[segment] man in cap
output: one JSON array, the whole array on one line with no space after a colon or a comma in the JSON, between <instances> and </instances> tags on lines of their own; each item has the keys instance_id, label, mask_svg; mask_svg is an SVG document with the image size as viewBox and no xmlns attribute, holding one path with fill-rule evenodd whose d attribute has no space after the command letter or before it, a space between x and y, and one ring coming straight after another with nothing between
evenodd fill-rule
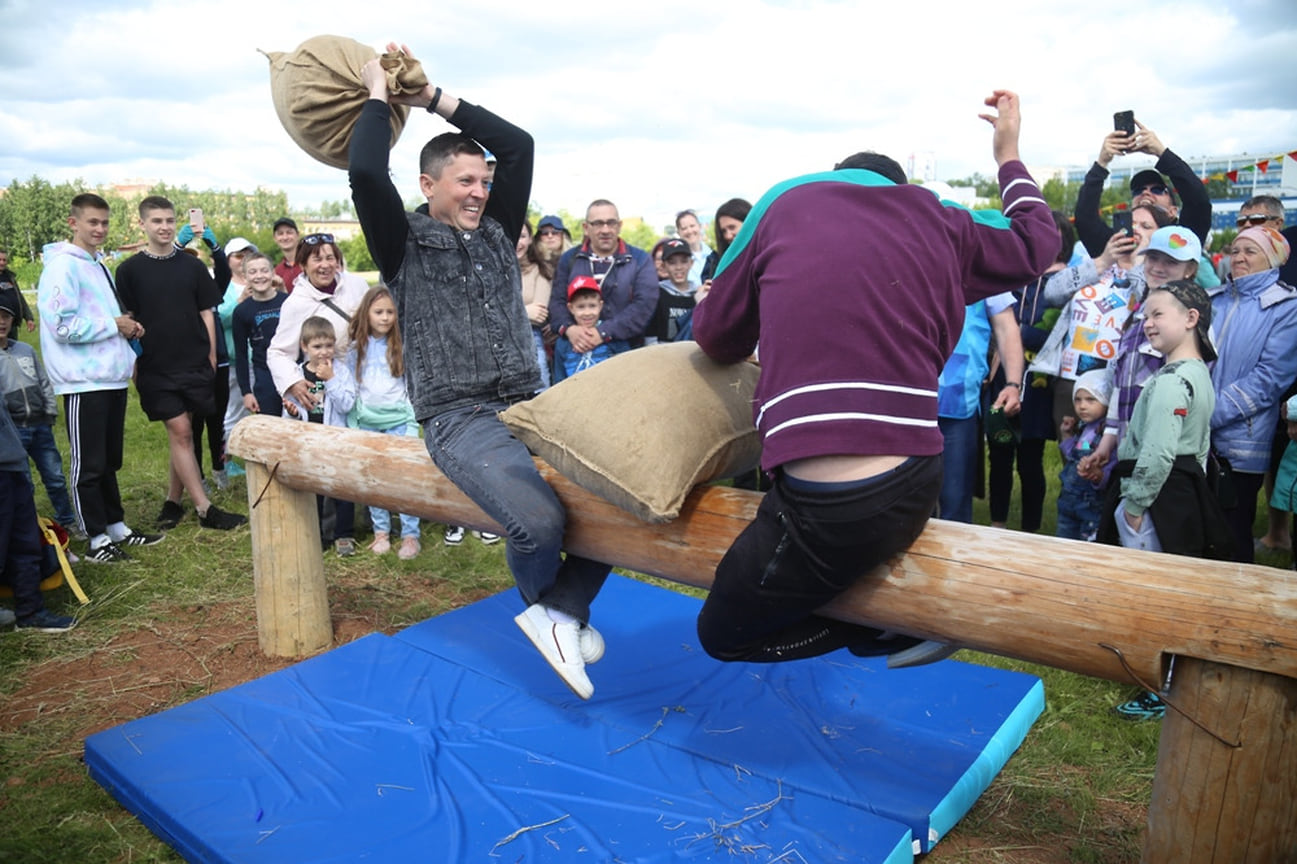
<instances>
[{"instance_id":1,"label":"man in cap","mask_svg":"<svg viewBox=\"0 0 1297 864\"><path fill-rule=\"evenodd\" d=\"M283 290L287 293L291 293L295 279L303 270L295 263L296 249L300 239L298 226L293 219L285 216L276 220L273 226L274 241L281 253L281 261L274 267L274 274L283 282Z\"/></svg>"},{"instance_id":2,"label":"man in cap","mask_svg":"<svg viewBox=\"0 0 1297 864\"><path fill-rule=\"evenodd\" d=\"M1104 138L1098 159L1089 169L1078 193L1075 211L1075 225L1078 237L1092 257L1099 257L1115 230L1100 216L1099 207L1102 190L1109 175L1108 167L1116 156L1139 152L1157 157L1156 169L1144 169L1134 173L1130 181L1131 207L1153 204L1166 211L1182 225L1192 230L1204 244L1211 225L1211 203L1205 186L1191 167L1162 143L1155 132L1136 120L1137 131L1132 135L1119 131L1110 132Z\"/></svg>"}]
</instances>

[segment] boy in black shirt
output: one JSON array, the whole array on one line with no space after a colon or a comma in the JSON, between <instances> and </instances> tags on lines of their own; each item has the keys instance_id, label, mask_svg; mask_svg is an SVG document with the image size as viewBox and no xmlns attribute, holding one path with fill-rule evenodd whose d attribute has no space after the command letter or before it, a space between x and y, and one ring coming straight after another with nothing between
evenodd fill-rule
<instances>
[{"instance_id":1,"label":"boy in black shirt","mask_svg":"<svg viewBox=\"0 0 1297 864\"><path fill-rule=\"evenodd\" d=\"M215 328L212 310L222 299L210 274L201 263L172 244L176 234L175 210L170 201L159 196L147 196L139 205L140 222L148 239L148 246L121 264L117 272L118 292L125 310L145 327L136 368L136 384L142 407L150 420L165 422L170 447L170 480L167 496L157 524L173 528L184 515L179 499L188 491L203 527L230 530L246 522L245 516L226 512L212 505L203 487L192 445L193 420L214 413Z\"/></svg>"}]
</instances>

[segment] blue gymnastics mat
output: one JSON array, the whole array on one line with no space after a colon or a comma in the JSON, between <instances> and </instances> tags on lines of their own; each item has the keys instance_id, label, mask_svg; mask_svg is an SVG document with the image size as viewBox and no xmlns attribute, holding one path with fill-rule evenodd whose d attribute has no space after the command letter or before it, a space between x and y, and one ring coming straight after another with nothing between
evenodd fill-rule
<instances>
[{"instance_id":1,"label":"blue gymnastics mat","mask_svg":"<svg viewBox=\"0 0 1297 864\"><path fill-rule=\"evenodd\" d=\"M412 627L392 637L375 634L260 679L96 734L85 741L90 776L190 862L505 862L831 861L900 864L927 850L963 816L1014 751L1044 707L1043 684L1032 676L950 661L910 670L887 671L881 660L863 660L842 652L809 661L774 665L717 663L700 651L694 630L698 599L613 575L594 606L595 622L607 639L607 654L589 670L597 693L584 703L567 690L511 622L522 602L512 590Z\"/></svg>"}]
</instances>

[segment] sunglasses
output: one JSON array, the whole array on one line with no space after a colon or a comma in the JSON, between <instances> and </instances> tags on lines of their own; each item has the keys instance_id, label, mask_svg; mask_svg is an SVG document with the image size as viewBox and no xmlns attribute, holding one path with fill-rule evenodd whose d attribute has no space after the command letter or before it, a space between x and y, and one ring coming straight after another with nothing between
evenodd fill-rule
<instances>
[{"instance_id":1,"label":"sunglasses","mask_svg":"<svg viewBox=\"0 0 1297 864\"><path fill-rule=\"evenodd\" d=\"M335 240L333 234L323 233L314 233L306 236L302 238L301 242L307 245L312 246L323 244L335 244Z\"/></svg>"},{"instance_id":2,"label":"sunglasses","mask_svg":"<svg viewBox=\"0 0 1297 864\"><path fill-rule=\"evenodd\" d=\"M1137 196L1146 192L1159 196L1168 194L1168 187L1163 184L1148 184L1134 194Z\"/></svg>"},{"instance_id":3,"label":"sunglasses","mask_svg":"<svg viewBox=\"0 0 1297 864\"><path fill-rule=\"evenodd\" d=\"M1236 221L1236 225L1241 228L1245 226L1260 226L1272 220L1277 220L1278 217L1262 214L1253 214L1248 216L1239 216Z\"/></svg>"},{"instance_id":4,"label":"sunglasses","mask_svg":"<svg viewBox=\"0 0 1297 864\"><path fill-rule=\"evenodd\" d=\"M586 222L592 229L615 228L620 224L620 219L607 219L605 220L596 220Z\"/></svg>"}]
</instances>

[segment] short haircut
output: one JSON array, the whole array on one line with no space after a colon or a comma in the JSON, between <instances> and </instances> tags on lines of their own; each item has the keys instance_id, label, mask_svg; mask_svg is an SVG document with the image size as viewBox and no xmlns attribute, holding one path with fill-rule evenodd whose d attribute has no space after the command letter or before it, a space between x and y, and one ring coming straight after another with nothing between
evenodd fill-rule
<instances>
[{"instance_id":1,"label":"short haircut","mask_svg":"<svg viewBox=\"0 0 1297 864\"><path fill-rule=\"evenodd\" d=\"M94 193L86 193L77 194L71 201L69 216L76 218L80 216L83 209L96 209L110 211L110 207L104 198Z\"/></svg>"},{"instance_id":2,"label":"short haircut","mask_svg":"<svg viewBox=\"0 0 1297 864\"><path fill-rule=\"evenodd\" d=\"M485 158L483 148L472 138L461 133L448 132L434 137L425 144L420 153L419 166L420 172L437 180L447 165L458 155L471 155Z\"/></svg>"},{"instance_id":3,"label":"short haircut","mask_svg":"<svg viewBox=\"0 0 1297 864\"><path fill-rule=\"evenodd\" d=\"M254 249L248 249L243 256L242 262L245 269L250 262L257 260L265 260L273 269L274 263L266 254Z\"/></svg>"},{"instance_id":4,"label":"short haircut","mask_svg":"<svg viewBox=\"0 0 1297 864\"><path fill-rule=\"evenodd\" d=\"M1280 199L1271 195L1256 195L1244 202L1240 207L1257 208L1261 209L1274 218L1285 219L1285 209Z\"/></svg>"},{"instance_id":5,"label":"short haircut","mask_svg":"<svg viewBox=\"0 0 1297 864\"><path fill-rule=\"evenodd\" d=\"M834 166L834 170L859 169L868 170L881 175L899 185L905 185L908 181L907 177L900 164L888 156L871 151L861 151L847 157Z\"/></svg>"},{"instance_id":6,"label":"short haircut","mask_svg":"<svg viewBox=\"0 0 1297 864\"><path fill-rule=\"evenodd\" d=\"M677 229L679 229L681 221L685 216L692 216L695 220L701 224L701 221L696 212L691 209L686 209L677 213L675 217L675 224Z\"/></svg>"},{"instance_id":7,"label":"short haircut","mask_svg":"<svg viewBox=\"0 0 1297 864\"><path fill-rule=\"evenodd\" d=\"M155 195L151 195L144 198L138 206L138 212L141 219L145 217L146 212L153 210L170 210L174 212L175 208L171 201L164 197Z\"/></svg>"},{"instance_id":8,"label":"short haircut","mask_svg":"<svg viewBox=\"0 0 1297 864\"><path fill-rule=\"evenodd\" d=\"M596 199L589 204L586 209L586 219L588 220L590 210L596 207L604 207L602 206L612 207L616 210L616 205L612 202L606 199Z\"/></svg>"},{"instance_id":9,"label":"short haircut","mask_svg":"<svg viewBox=\"0 0 1297 864\"><path fill-rule=\"evenodd\" d=\"M301 328L299 342L304 345L321 338L326 338L336 342L336 334L333 324L326 318L319 316L310 316L303 321Z\"/></svg>"}]
</instances>

